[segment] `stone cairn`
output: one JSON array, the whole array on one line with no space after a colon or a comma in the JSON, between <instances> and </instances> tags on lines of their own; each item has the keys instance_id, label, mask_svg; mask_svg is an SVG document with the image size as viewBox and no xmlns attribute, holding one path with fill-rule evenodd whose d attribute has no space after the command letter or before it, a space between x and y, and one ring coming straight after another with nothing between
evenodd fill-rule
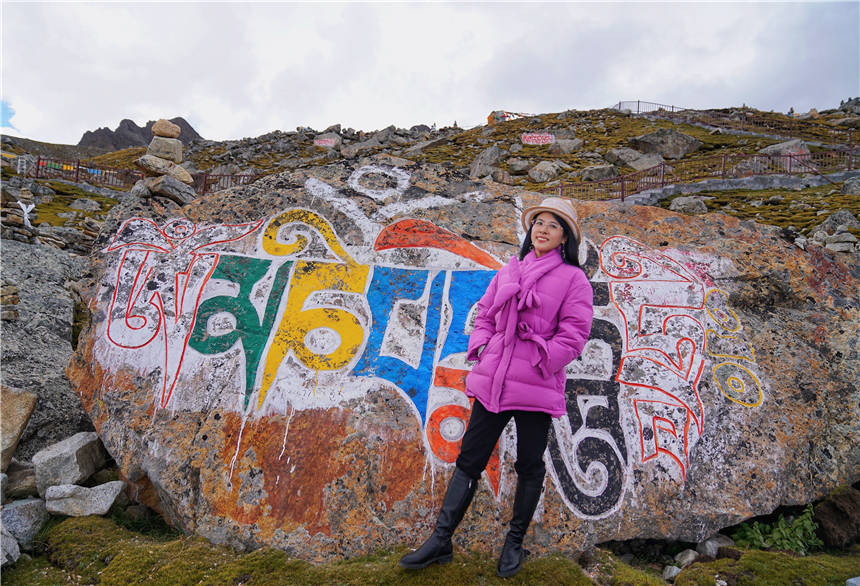
<instances>
[{"instance_id":1,"label":"stone cairn","mask_svg":"<svg viewBox=\"0 0 860 586\"><path fill-rule=\"evenodd\" d=\"M164 197L180 205L184 205L196 198L196 193L191 186L193 179L186 169L179 165L183 160L183 143L178 139L181 131L179 126L161 118L152 127L153 138L147 149L146 154L135 161L136 166L147 176L132 188L131 193L141 197L159 196Z\"/></svg>"}]
</instances>

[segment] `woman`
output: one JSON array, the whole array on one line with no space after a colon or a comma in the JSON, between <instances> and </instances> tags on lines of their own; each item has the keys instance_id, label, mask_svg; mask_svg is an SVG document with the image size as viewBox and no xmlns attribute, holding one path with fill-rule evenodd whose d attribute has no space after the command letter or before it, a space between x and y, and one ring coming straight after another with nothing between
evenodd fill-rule
<instances>
[{"instance_id":1,"label":"woman","mask_svg":"<svg viewBox=\"0 0 860 586\"><path fill-rule=\"evenodd\" d=\"M469 339L467 359L477 362L466 379L466 394L475 398L470 420L461 444L461 450L432 535L420 548L399 560L402 567L416 570L437 562L446 563L453 559L451 537L472 500L478 481L505 426L513 417L517 431L517 459L515 464L518 480L510 526L498 564L498 575L504 577L518 573L524 556L522 542L542 492L545 469L543 460L551 418L566 415L565 366L580 354L588 338L593 315L593 292L587 277L579 266L578 251L582 236L572 204L560 198L551 197L522 213L522 225L527 231L518 258L514 258L496 274L479 303L474 329Z\"/></svg>"}]
</instances>

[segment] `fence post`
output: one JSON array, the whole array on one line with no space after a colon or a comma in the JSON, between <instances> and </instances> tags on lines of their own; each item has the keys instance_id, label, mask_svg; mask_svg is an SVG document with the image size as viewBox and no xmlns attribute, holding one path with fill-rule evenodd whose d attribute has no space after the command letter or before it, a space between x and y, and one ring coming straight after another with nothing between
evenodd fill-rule
<instances>
[{"instance_id":1,"label":"fence post","mask_svg":"<svg viewBox=\"0 0 860 586\"><path fill-rule=\"evenodd\" d=\"M788 174L791 175L792 173L792 165L793 155L790 153L788 153Z\"/></svg>"},{"instance_id":2,"label":"fence post","mask_svg":"<svg viewBox=\"0 0 860 586\"><path fill-rule=\"evenodd\" d=\"M208 181L208 173L204 171L203 178L203 182L202 186L201 195L205 195L207 191Z\"/></svg>"},{"instance_id":3,"label":"fence post","mask_svg":"<svg viewBox=\"0 0 860 586\"><path fill-rule=\"evenodd\" d=\"M39 173L41 165L41 156L39 155L36 162L35 169L35 174L34 178L38 179L39 177Z\"/></svg>"},{"instance_id":4,"label":"fence post","mask_svg":"<svg viewBox=\"0 0 860 586\"><path fill-rule=\"evenodd\" d=\"M661 163L660 166L660 180L661 188L665 187L665 163Z\"/></svg>"},{"instance_id":5,"label":"fence post","mask_svg":"<svg viewBox=\"0 0 860 586\"><path fill-rule=\"evenodd\" d=\"M621 190L620 188L621 194L621 201L623 202L625 198L625 181L623 177L620 179L621 183Z\"/></svg>"},{"instance_id":6,"label":"fence post","mask_svg":"<svg viewBox=\"0 0 860 586\"><path fill-rule=\"evenodd\" d=\"M721 179L725 179L726 165L726 154L722 154L721 171Z\"/></svg>"},{"instance_id":7,"label":"fence post","mask_svg":"<svg viewBox=\"0 0 860 586\"><path fill-rule=\"evenodd\" d=\"M76 160L75 169L75 183L79 182L79 178L80 160Z\"/></svg>"},{"instance_id":8,"label":"fence post","mask_svg":"<svg viewBox=\"0 0 860 586\"><path fill-rule=\"evenodd\" d=\"M564 181L560 182L558 189L558 196L560 199L563 195L563 182Z\"/></svg>"},{"instance_id":9,"label":"fence post","mask_svg":"<svg viewBox=\"0 0 860 586\"><path fill-rule=\"evenodd\" d=\"M641 113L640 112L640 100L637 100L637 114Z\"/></svg>"}]
</instances>

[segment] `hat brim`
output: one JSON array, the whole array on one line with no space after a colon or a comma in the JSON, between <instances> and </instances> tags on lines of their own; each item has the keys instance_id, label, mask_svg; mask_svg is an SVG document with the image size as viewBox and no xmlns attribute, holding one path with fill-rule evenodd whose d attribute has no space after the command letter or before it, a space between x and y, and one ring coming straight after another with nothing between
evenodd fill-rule
<instances>
[{"instance_id":1,"label":"hat brim","mask_svg":"<svg viewBox=\"0 0 860 586\"><path fill-rule=\"evenodd\" d=\"M542 205L526 208L521 215L521 221L523 227L527 233L535 216L543 212L549 212L563 219L574 235L578 242L582 242L582 233L579 225L575 218L571 217L569 213L554 207Z\"/></svg>"}]
</instances>

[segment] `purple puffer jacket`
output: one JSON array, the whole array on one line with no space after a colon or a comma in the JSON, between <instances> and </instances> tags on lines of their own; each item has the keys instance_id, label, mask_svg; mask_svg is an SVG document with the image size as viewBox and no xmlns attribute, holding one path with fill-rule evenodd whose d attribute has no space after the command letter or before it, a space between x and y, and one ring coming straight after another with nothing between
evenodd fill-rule
<instances>
[{"instance_id":1,"label":"purple puffer jacket","mask_svg":"<svg viewBox=\"0 0 860 586\"><path fill-rule=\"evenodd\" d=\"M469 339L467 359L478 361L466 378L466 394L479 400L488 411L497 412L508 410L542 411L558 418L566 413L565 394L565 366L580 354L589 336L593 317L593 290L582 269L563 263L559 250L555 249L537 258L532 250L521 262L515 257L496 274L480 301L473 331Z\"/></svg>"}]
</instances>

